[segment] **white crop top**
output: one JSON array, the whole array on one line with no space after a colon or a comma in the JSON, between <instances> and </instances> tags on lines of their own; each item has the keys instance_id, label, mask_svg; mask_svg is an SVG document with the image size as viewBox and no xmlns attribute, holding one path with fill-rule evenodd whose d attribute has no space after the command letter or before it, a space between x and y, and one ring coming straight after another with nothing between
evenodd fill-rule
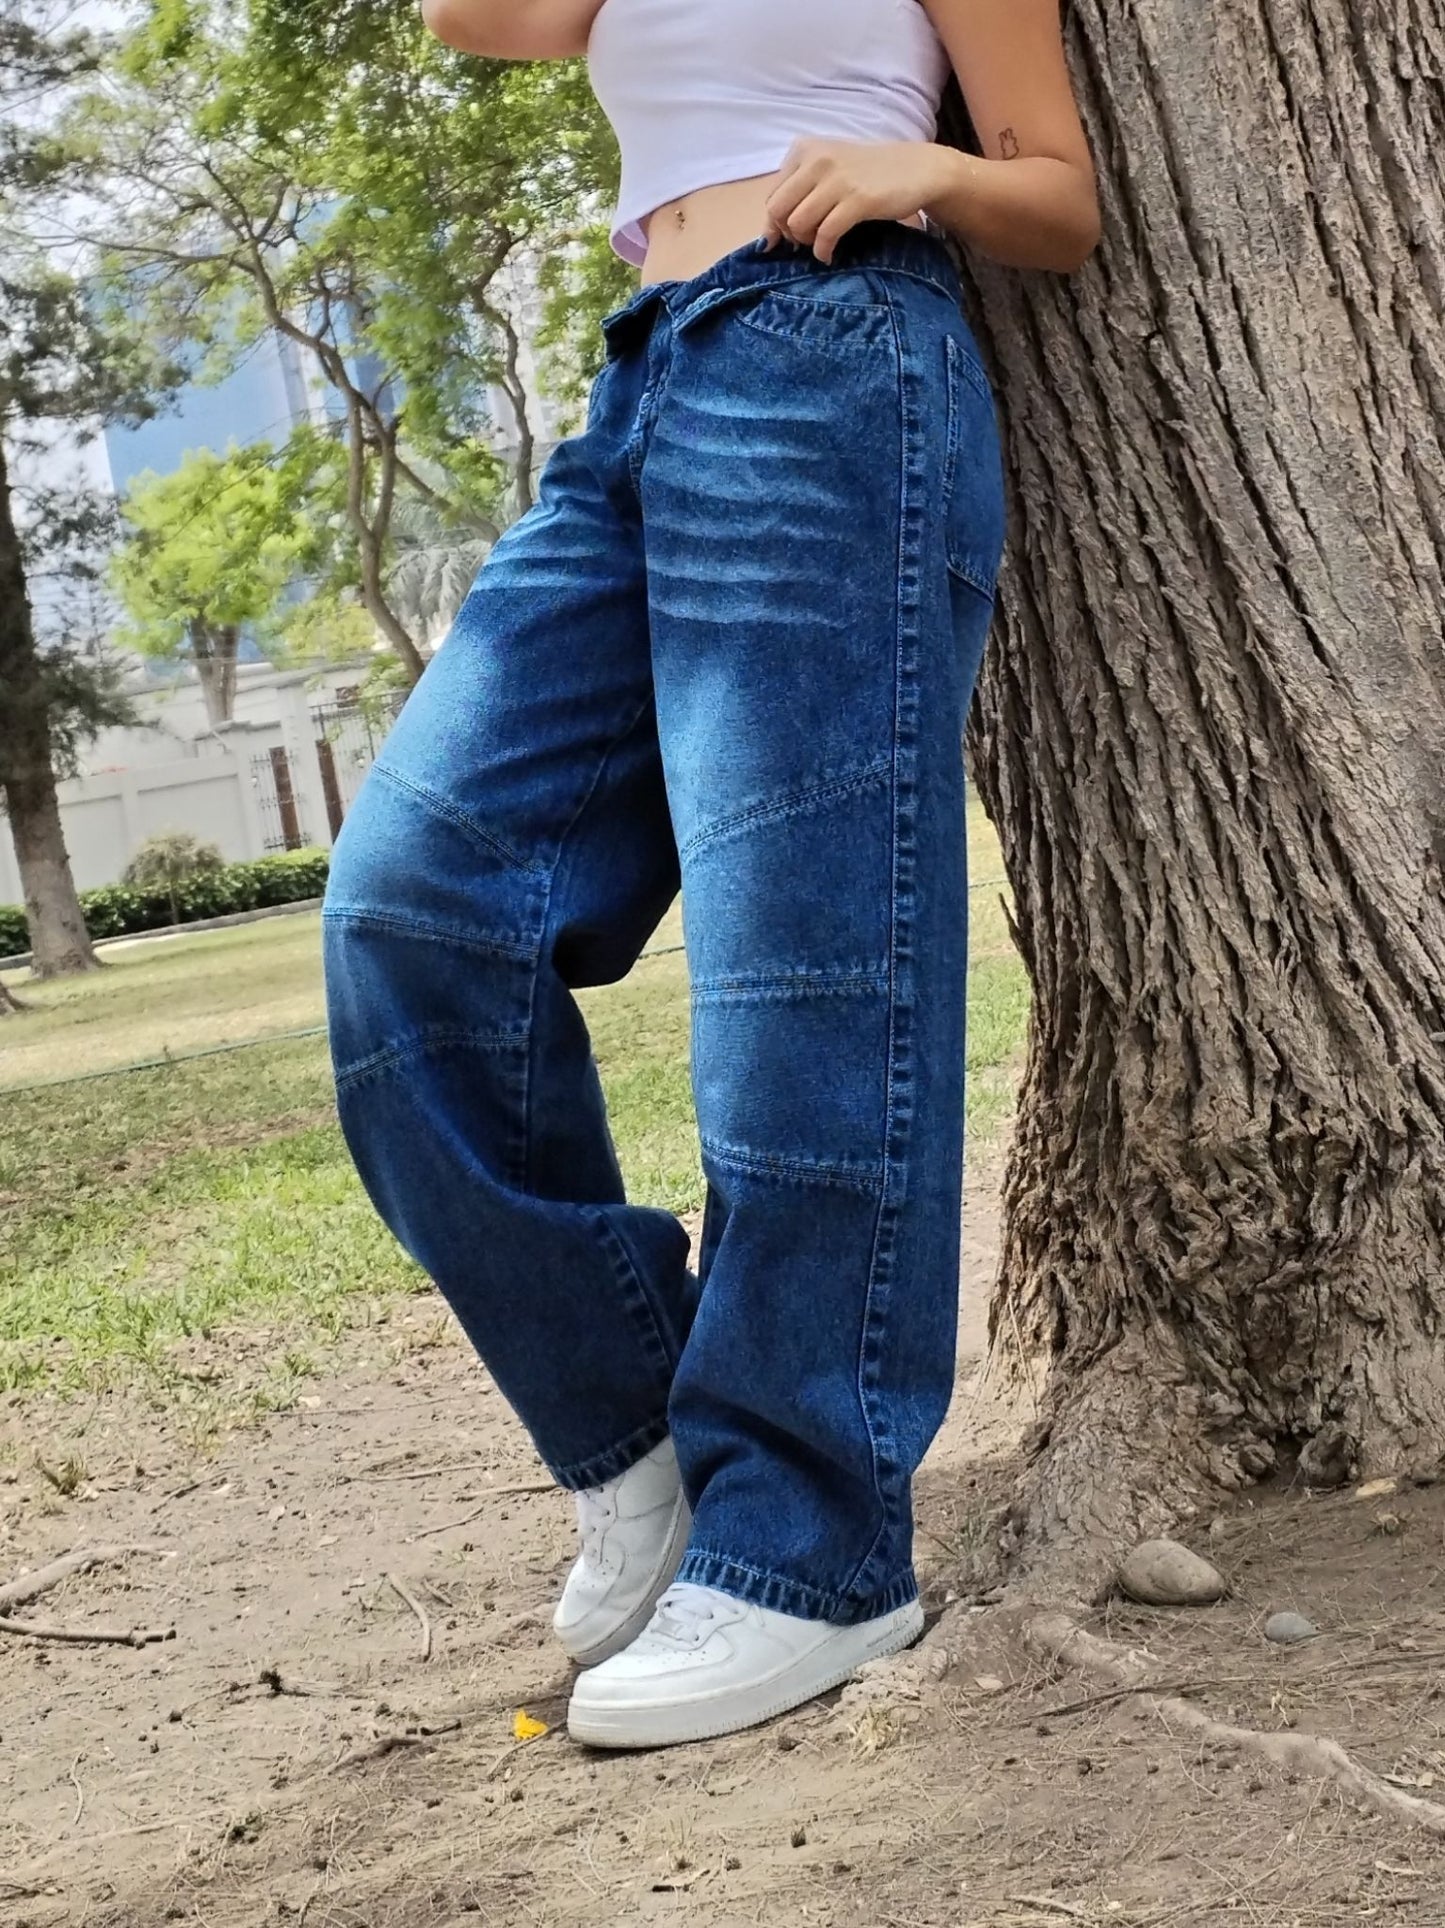
<instances>
[{"instance_id":1,"label":"white crop top","mask_svg":"<svg viewBox=\"0 0 1445 1928\"><path fill-rule=\"evenodd\" d=\"M588 53L594 91L618 138L622 156L621 189L612 238L619 255L640 265L647 249L643 222L658 206L706 187L776 172L797 137L879 142L933 139L949 59L920 0L605 0L593 23Z\"/></svg>"}]
</instances>

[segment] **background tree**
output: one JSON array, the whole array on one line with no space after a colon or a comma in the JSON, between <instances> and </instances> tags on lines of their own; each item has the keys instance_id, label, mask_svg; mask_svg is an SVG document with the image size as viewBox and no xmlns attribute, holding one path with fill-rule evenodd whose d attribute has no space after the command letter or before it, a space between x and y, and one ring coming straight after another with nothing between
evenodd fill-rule
<instances>
[{"instance_id":1,"label":"background tree","mask_svg":"<svg viewBox=\"0 0 1445 1928\"><path fill-rule=\"evenodd\" d=\"M212 728L233 720L236 668L243 630L281 646L288 601L327 560L330 537L328 509L340 478L333 442L306 432L281 452L265 444L220 455L210 449L193 452L172 474L137 476L123 504L125 538L112 555L111 581L127 619L116 639L149 657L190 663L195 668Z\"/></svg>"},{"instance_id":2,"label":"background tree","mask_svg":"<svg viewBox=\"0 0 1445 1928\"><path fill-rule=\"evenodd\" d=\"M1015 524L997 644L985 671L973 742L975 772L1002 836L1035 1000L993 1323L1000 1354L1042 1354L1049 1374L1013 1529L1028 1564L1097 1577L1125 1543L1295 1459L1313 1482L1438 1463L1445 1438L1445 673L1445 89L1445 8L1436 0L1406 8L1373 0L1073 0L1068 21L1075 76L1103 176L1106 234L1100 257L1071 283L977 270L974 305L1002 383Z\"/></svg>"},{"instance_id":3,"label":"background tree","mask_svg":"<svg viewBox=\"0 0 1445 1928\"><path fill-rule=\"evenodd\" d=\"M490 542L512 514L529 506L539 433L524 365L538 249L573 230L598 196L598 143L557 135L593 114L575 71L462 62L427 37L414 10L382 10L359 50L276 53L262 35L235 40L228 25L202 5L160 0L127 44L117 72L75 118L75 141L110 183L110 217L98 227L118 305L171 342L207 341L213 370L233 365L267 329L295 344L307 358L346 461L345 512L355 548L357 589L365 608L415 679L425 653L386 595L389 550L398 495L415 496L445 522ZM493 421L493 397L500 395L511 422Z\"/></svg>"},{"instance_id":4,"label":"background tree","mask_svg":"<svg viewBox=\"0 0 1445 1928\"><path fill-rule=\"evenodd\" d=\"M160 380L127 332L103 329L74 281L55 267L30 233L25 217L32 195L65 172L48 135L52 104L94 69L99 51L91 38L68 30L42 7L20 7L12 2L0 10L0 791L19 863L36 974L47 976L90 967L96 962L76 898L56 795L56 771L82 736L123 715L113 673L93 663L63 616L55 637L38 638L30 582L40 560L79 579L78 556L98 530L100 510L93 500L52 490L25 515L18 467L66 429L92 433L102 414L146 409L148 388Z\"/></svg>"}]
</instances>

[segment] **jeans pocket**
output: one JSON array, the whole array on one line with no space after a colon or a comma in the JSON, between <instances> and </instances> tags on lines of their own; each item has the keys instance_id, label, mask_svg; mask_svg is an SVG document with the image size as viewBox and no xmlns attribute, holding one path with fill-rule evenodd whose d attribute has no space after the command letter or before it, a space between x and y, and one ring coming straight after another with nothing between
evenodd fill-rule
<instances>
[{"instance_id":1,"label":"jeans pocket","mask_svg":"<svg viewBox=\"0 0 1445 1928\"><path fill-rule=\"evenodd\" d=\"M952 333L945 337L946 378L948 419L942 494L948 565L955 576L988 599L994 595L1004 542L1005 514L1002 460L995 404L985 376L970 345Z\"/></svg>"},{"instance_id":2,"label":"jeans pocket","mask_svg":"<svg viewBox=\"0 0 1445 1928\"><path fill-rule=\"evenodd\" d=\"M765 282L711 292L678 317L678 333L688 333L708 315L723 315L752 335L826 352L874 351L895 348L895 330L892 310L870 277L861 272L840 271L827 277L805 274L779 284Z\"/></svg>"}]
</instances>

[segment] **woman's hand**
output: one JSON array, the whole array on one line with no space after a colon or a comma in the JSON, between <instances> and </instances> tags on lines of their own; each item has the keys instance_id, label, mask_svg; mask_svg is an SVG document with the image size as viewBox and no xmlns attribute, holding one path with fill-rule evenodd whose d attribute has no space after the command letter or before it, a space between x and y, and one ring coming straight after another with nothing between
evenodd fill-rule
<instances>
[{"instance_id":1,"label":"woman's hand","mask_svg":"<svg viewBox=\"0 0 1445 1928\"><path fill-rule=\"evenodd\" d=\"M770 247L783 239L811 248L820 261L831 264L838 242L856 225L871 220L914 220L946 188L951 177L948 152L933 144L910 142L868 144L803 138L793 144L767 203L767 225L763 236Z\"/></svg>"}]
</instances>

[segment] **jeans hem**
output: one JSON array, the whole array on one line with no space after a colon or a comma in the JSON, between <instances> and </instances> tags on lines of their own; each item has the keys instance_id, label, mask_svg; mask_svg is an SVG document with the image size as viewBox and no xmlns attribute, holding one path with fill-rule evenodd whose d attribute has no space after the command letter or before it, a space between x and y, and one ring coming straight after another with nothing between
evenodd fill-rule
<instances>
[{"instance_id":1,"label":"jeans hem","mask_svg":"<svg viewBox=\"0 0 1445 1928\"><path fill-rule=\"evenodd\" d=\"M676 1577L678 1582L710 1587L756 1606L794 1617L850 1626L889 1615L918 1597L917 1579L911 1565L899 1571L886 1587L863 1601L819 1588L798 1579L763 1570L719 1552L694 1547L687 1552Z\"/></svg>"},{"instance_id":2,"label":"jeans hem","mask_svg":"<svg viewBox=\"0 0 1445 1928\"><path fill-rule=\"evenodd\" d=\"M548 1470L563 1490L578 1492L597 1487L620 1477L644 1458L668 1437L671 1428L665 1412L613 1446L585 1460L561 1466L548 1462Z\"/></svg>"}]
</instances>

